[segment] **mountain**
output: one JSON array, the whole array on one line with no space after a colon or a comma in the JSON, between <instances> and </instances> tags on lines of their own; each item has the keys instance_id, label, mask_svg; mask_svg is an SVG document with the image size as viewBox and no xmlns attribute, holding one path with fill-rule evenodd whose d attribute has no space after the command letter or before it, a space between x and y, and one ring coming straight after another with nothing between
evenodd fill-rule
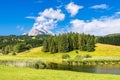
<instances>
[{"instance_id":1,"label":"mountain","mask_svg":"<svg viewBox=\"0 0 120 80\"><path fill-rule=\"evenodd\" d=\"M38 28L34 27L27 33L22 34L25 35L31 36L44 35L53 35L53 33L52 32L41 27Z\"/></svg>"},{"instance_id":2,"label":"mountain","mask_svg":"<svg viewBox=\"0 0 120 80\"><path fill-rule=\"evenodd\" d=\"M111 37L116 36L120 36L120 33L115 33L113 34L109 34L105 36Z\"/></svg>"}]
</instances>

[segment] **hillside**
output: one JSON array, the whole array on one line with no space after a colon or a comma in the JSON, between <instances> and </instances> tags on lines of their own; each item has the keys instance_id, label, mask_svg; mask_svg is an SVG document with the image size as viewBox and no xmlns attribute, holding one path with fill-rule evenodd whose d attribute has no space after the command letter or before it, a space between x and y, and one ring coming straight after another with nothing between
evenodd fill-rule
<instances>
[{"instance_id":1,"label":"hillside","mask_svg":"<svg viewBox=\"0 0 120 80\"><path fill-rule=\"evenodd\" d=\"M116 33L114 34L110 34L105 36L120 36L120 33Z\"/></svg>"},{"instance_id":2,"label":"hillside","mask_svg":"<svg viewBox=\"0 0 120 80\"><path fill-rule=\"evenodd\" d=\"M83 54L81 55L86 54L91 54L93 56L110 56L111 57L116 56L120 56L120 46L116 46L105 44L98 44L100 43L96 44L96 50L93 52L79 51L78 49L79 54ZM41 47L36 47L38 48L34 48L28 51L24 52L18 54L17 56L31 56L36 57L34 56L41 57L46 57L59 56L63 54L56 54L58 53L54 54L50 54L49 52L46 53L41 50L43 48ZM76 51L73 51L66 53L69 54L72 56L74 56L76 53Z\"/></svg>"},{"instance_id":3,"label":"hillside","mask_svg":"<svg viewBox=\"0 0 120 80\"><path fill-rule=\"evenodd\" d=\"M48 52L46 53L41 50L43 48L41 47L36 47L38 48L34 48L28 51L27 51L20 53L19 53L15 56L11 56L9 55L5 56L1 55L0 58L0 60L24 60L33 59L31 60L36 59L40 59L44 61L51 62L51 61L54 62L61 62L62 60L62 53L51 54ZM83 55L89 54L93 57L98 57L96 58L101 57L111 57L113 58L120 57L120 46L116 46L105 44L96 44L96 50L93 52L78 51L78 54L76 54L76 51L75 50L67 53L65 54L69 54L71 58L75 58L76 55Z\"/></svg>"},{"instance_id":4,"label":"hillside","mask_svg":"<svg viewBox=\"0 0 120 80\"><path fill-rule=\"evenodd\" d=\"M99 43L104 44L108 44L113 45L120 46L120 33L115 33L117 34L111 34L104 36L96 37L96 41Z\"/></svg>"}]
</instances>

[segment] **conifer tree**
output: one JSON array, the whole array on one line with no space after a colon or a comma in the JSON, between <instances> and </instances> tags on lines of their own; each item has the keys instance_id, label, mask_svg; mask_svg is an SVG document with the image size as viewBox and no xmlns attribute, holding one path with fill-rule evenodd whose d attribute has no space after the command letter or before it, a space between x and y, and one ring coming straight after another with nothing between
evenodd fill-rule
<instances>
[{"instance_id":1,"label":"conifer tree","mask_svg":"<svg viewBox=\"0 0 120 80\"><path fill-rule=\"evenodd\" d=\"M46 40L44 40L43 45L43 51L45 52L49 52L49 50L48 41Z\"/></svg>"},{"instance_id":2,"label":"conifer tree","mask_svg":"<svg viewBox=\"0 0 120 80\"><path fill-rule=\"evenodd\" d=\"M53 53L57 53L58 51L56 43L54 39L52 39L50 45L51 45L50 48L50 52Z\"/></svg>"}]
</instances>

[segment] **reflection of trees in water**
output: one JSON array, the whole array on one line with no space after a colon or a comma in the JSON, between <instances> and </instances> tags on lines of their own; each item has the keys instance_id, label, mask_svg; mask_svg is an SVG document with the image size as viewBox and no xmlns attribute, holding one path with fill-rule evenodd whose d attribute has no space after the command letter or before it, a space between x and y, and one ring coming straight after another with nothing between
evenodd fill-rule
<instances>
[{"instance_id":1,"label":"reflection of trees in water","mask_svg":"<svg viewBox=\"0 0 120 80\"><path fill-rule=\"evenodd\" d=\"M77 65L79 66L74 65L72 68L74 71L85 72L95 73L96 69L96 66L92 65Z\"/></svg>"},{"instance_id":2,"label":"reflection of trees in water","mask_svg":"<svg viewBox=\"0 0 120 80\"><path fill-rule=\"evenodd\" d=\"M50 65L52 66L48 69L52 69L63 70L69 70L73 71L82 72L95 73L101 73L102 75L102 73L106 74L104 73L111 74L120 74L120 65L118 64L110 65L106 64L108 65L71 65L63 64L51 63Z\"/></svg>"},{"instance_id":3,"label":"reflection of trees in water","mask_svg":"<svg viewBox=\"0 0 120 80\"><path fill-rule=\"evenodd\" d=\"M57 69L58 68L58 64L56 63L51 62L48 67L48 68L53 69Z\"/></svg>"}]
</instances>

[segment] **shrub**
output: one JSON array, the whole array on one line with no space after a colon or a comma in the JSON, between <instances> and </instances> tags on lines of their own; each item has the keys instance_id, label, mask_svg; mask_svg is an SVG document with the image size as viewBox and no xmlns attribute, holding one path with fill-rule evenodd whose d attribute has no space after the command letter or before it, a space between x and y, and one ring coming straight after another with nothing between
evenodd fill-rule
<instances>
[{"instance_id":1,"label":"shrub","mask_svg":"<svg viewBox=\"0 0 120 80\"><path fill-rule=\"evenodd\" d=\"M12 54L13 56L17 54L15 53L14 51Z\"/></svg>"},{"instance_id":2,"label":"shrub","mask_svg":"<svg viewBox=\"0 0 120 80\"><path fill-rule=\"evenodd\" d=\"M38 69L43 69L47 67L47 65L43 62L39 61L35 63L35 68Z\"/></svg>"},{"instance_id":3,"label":"shrub","mask_svg":"<svg viewBox=\"0 0 120 80\"><path fill-rule=\"evenodd\" d=\"M62 59L69 59L71 57L67 54L63 54L62 57Z\"/></svg>"},{"instance_id":4,"label":"shrub","mask_svg":"<svg viewBox=\"0 0 120 80\"><path fill-rule=\"evenodd\" d=\"M76 55L77 54L80 52L76 51Z\"/></svg>"},{"instance_id":5,"label":"shrub","mask_svg":"<svg viewBox=\"0 0 120 80\"><path fill-rule=\"evenodd\" d=\"M86 58L91 58L93 57L89 54L87 54L83 57Z\"/></svg>"},{"instance_id":6,"label":"shrub","mask_svg":"<svg viewBox=\"0 0 120 80\"><path fill-rule=\"evenodd\" d=\"M16 52L17 53L25 51L30 49L31 48L33 47L29 44L27 46L26 43L19 43L15 45L13 49L15 53Z\"/></svg>"},{"instance_id":7,"label":"shrub","mask_svg":"<svg viewBox=\"0 0 120 80\"><path fill-rule=\"evenodd\" d=\"M79 60L83 58L81 55L77 55L76 54L75 59Z\"/></svg>"}]
</instances>

